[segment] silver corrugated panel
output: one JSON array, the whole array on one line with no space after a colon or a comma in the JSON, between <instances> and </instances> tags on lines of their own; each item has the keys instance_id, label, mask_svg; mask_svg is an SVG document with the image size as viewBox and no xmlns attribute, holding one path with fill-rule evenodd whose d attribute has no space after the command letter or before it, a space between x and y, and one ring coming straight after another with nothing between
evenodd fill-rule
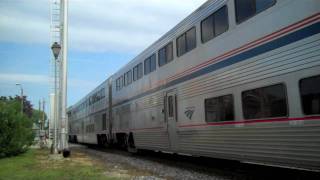
<instances>
[{"instance_id":1,"label":"silver corrugated panel","mask_svg":"<svg viewBox=\"0 0 320 180\"><path fill-rule=\"evenodd\" d=\"M259 123L255 125L249 125L242 127L235 127L231 125L228 127L207 127L202 129L192 130L178 131L179 141L179 150L186 153L215 157L221 157L242 160L282 165L287 165L289 164L296 167L306 167L318 169L320 168L320 123L317 121L313 121L297 126L289 125L289 122L267 123Z\"/></svg>"},{"instance_id":2,"label":"silver corrugated panel","mask_svg":"<svg viewBox=\"0 0 320 180\"><path fill-rule=\"evenodd\" d=\"M142 132L135 132L134 134L134 138L136 145L136 147L141 148L159 150L168 150L169 148L169 142L168 135L166 131L152 131L154 132L149 131L146 131Z\"/></svg>"}]
</instances>

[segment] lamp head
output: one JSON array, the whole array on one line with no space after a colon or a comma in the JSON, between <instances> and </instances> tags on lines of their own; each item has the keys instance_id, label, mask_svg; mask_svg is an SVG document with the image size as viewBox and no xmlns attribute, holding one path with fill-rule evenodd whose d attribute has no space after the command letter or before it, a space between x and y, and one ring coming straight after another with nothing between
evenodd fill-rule
<instances>
[{"instance_id":1,"label":"lamp head","mask_svg":"<svg viewBox=\"0 0 320 180\"><path fill-rule=\"evenodd\" d=\"M57 59L60 53L61 49L61 45L56 42L54 42L51 48L54 56L55 58L56 59Z\"/></svg>"}]
</instances>

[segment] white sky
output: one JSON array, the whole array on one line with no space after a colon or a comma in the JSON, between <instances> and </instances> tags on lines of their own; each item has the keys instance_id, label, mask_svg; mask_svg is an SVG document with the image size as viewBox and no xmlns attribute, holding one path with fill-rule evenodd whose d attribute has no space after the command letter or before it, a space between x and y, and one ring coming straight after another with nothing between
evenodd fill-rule
<instances>
[{"instance_id":1,"label":"white sky","mask_svg":"<svg viewBox=\"0 0 320 180\"><path fill-rule=\"evenodd\" d=\"M206 0L69 0L69 59L68 104L70 105L79 100L110 75L120 68L177 24L200 6ZM50 44L50 0L0 0L0 96L12 96L19 93L15 83L17 82L22 83L28 96L34 104L37 104L37 100L44 97L48 98L49 84L49 61L51 57Z\"/></svg>"},{"instance_id":2,"label":"white sky","mask_svg":"<svg viewBox=\"0 0 320 180\"><path fill-rule=\"evenodd\" d=\"M137 52L142 50L170 29L194 10L200 6L206 0L69 0L69 28L70 48L82 51L97 52L114 51L118 52L125 51ZM50 23L50 8L49 4L50 0L0 0L0 41L20 43L37 43L48 44L50 41L49 27Z\"/></svg>"}]
</instances>

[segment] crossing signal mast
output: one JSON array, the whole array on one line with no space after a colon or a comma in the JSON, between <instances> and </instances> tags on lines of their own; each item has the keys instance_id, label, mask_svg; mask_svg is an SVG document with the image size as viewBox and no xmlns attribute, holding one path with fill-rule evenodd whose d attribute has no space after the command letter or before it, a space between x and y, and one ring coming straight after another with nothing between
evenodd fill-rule
<instances>
[{"instance_id":1,"label":"crossing signal mast","mask_svg":"<svg viewBox=\"0 0 320 180\"><path fill-rule=\"evenodd\" d=\"M63 156L66 157L70 155L70 152L68 144L68 131L67 106L67 62L68 30L68 0L51 0L51 40L53 56L51 59L51 86L52 84L50 95L51 103L50 101L51 110L50 115L51 119L53 128L53 133L54 137L52 146L55 153L63 151Z\"/></svg>"}]
</instances>

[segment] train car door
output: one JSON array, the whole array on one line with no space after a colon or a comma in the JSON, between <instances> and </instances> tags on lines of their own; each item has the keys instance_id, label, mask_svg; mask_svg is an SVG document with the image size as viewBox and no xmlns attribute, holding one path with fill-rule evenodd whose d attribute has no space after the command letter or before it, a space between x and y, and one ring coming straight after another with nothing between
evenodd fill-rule
<instances>
[{"instance_id":1,"label":"train car door","mask_svg":"<svg viewBox=\"0 0 320 180\"><path fill-rule=\"evenodd\" d=\"M165 115L167 126L167 130L169 139L170 149L172 150L176 150L177 148L177 131L176 127L177 119L177 104L176 91L174 90L169 90L171 91L167 91L165 97L165 105L166 110L165 111Z\"/></svg>"}]
</instances>

